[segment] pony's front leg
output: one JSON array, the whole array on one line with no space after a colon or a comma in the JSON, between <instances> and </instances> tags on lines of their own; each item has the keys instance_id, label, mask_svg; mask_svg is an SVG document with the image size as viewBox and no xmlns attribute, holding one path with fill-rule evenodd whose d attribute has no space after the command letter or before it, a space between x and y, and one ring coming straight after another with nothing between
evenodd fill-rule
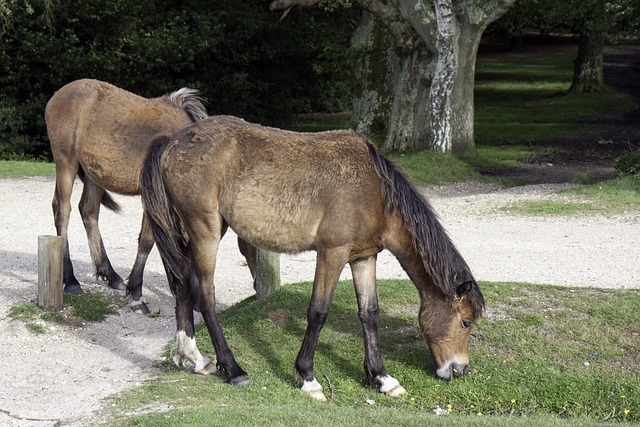
<instances>
[{"instance_id":1,"label":"pony's front leg","mask_svg":"<svg viewBox=\"0 0 640 427\"><path fill-rule=\"evenodd\" d=\"M347 261L348 254L344 251L340 250L326 251L318 250L315 276L312 295L307 314L307 327L301 348L295 362L295 370L300 376L303 382L301 390L316 400L323 401L327 400L319 383L314 376L314 356L320 332L326 322L332 297L340 274Z\"/></svg>"},{"instance_id":2,"label":"pony's front leg","mask_svg":"<svg viewBox=\"0 0 640 427\"><path fill-rule=\"evenodd\" d=\"M252 277L255 279L256 275L256 248L241 238L239 236L237 240L238 244L238 247L241 253L245 258ZM254 283L254 289L255 287L255 281Z\"/></svg>"},{"instance_id":3,"label":"pony's front leg","mask_svg":"<svg viewBox=\"0 0 640 427\"><path fill-rule=\"evenodd\" d=\"M139 235L137 256L130 274L127 281L127 294L131 295L131 299L130 307L134 312L147 315L150 311L142 294L142 288L144 269L148 256L154 245L153 235L145 213L143 214L141 230Z\"/></svg>"},{"instance_id":4,"label":"pony's front leg","mask_svg":"<svg viewBox=\"0 0 640 427\"><path fill-rule=\"evenodd\" d=\"M396 379L388 374L382 360L378 342L379 310L376 286L376 255L350 262L359 308L359 315L363 328L365 355L365 371L370 384L379 386L379 391L390 396L396 396L407 392Z\"/></svg>"}]
</instances>

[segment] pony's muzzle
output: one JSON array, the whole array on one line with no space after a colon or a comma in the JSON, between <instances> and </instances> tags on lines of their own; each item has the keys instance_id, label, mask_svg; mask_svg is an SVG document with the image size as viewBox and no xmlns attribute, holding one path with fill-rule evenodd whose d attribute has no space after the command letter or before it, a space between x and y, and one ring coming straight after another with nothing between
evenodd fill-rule
<instances>
[{"instance_id":1,"label":"pony's muzzle","mask_svg":"<svg viewBox=\"0 0 640 427\"><path fill-rule=\"evenodd\" d=\"M468 374L469 369L467 364L459 364L454 362L452 363L447 363L444 367L436 369L436 375L440 378L444 380L450 380L456 377L459 377Z\"/></svg>"}]
</instances>

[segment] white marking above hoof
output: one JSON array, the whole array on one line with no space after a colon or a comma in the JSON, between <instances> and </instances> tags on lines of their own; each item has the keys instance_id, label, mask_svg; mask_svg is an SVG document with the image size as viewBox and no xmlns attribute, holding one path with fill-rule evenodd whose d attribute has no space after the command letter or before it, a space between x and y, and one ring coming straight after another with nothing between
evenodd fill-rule
<instances>
[{"instance_id":1,"label":"white marking above hoof","mask_svg":"<svg viewBox=\"0 0 640 427\"><path fill-rule=\"evenodd\" d=\"M380 392L392 397L395 397L400 395L406 393L406 390L399 384L398 380L393 377L387 375L383 377L378 377L378 381L380 385Z\"/></svg>"},{"instance_id":2,"label":"white marking above hoof","mask_svg":"<svg viewBox=\"0 0 640 427\"><path fill-rule=\"evenodd\" d=\"M322 390L322 387L315 378L311 381L304 381L303 385L300 389L307 394L312 398L319 401L328 401Z\"/></svg>"},{"instance_id":3,"label":"white marking above hoof","mask_svg":"<svg viewBox=\"0 0 640 427\"><path fill-rule=\"evenodd\" d=\"M201 375L208 375L217 372L217 368L216 363L207 357L203 356L201 361L195 366L194 372Z\"/></svg>"}]
</instances>

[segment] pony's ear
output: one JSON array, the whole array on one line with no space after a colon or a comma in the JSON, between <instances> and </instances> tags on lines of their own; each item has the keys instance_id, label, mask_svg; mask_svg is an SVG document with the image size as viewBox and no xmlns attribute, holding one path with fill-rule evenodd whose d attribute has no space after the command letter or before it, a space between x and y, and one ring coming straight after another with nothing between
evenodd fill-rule
<instances>
[{"instance_id":1,"label":"pony's ear","mask_svg":"<svg viewBox=\"0 0 640 427\"><path fill-rule=\"evenodd\" d=\"M461 299L465 297L467 293L471 290L473 286L473 282L471 281L467 281L462 284L457 286L455 296L456 294L456 299Z\"/></svg>"}]
</instances>

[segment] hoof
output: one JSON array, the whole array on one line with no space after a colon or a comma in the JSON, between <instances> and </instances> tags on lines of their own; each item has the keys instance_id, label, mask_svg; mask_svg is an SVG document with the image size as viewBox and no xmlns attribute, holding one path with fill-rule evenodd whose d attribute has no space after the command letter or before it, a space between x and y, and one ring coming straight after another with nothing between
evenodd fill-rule
<instances>
[{"instance_id":1,"label":"hoof","mask_svg":"<svg viewBox=\"0 0 640 427\"><path fill-rule=\"evenodd\" d=\"M64 288L64 293L72 295L79 295L83 293L83 292L79 284L73 284L71 285L66 285Z\"/></svg>"},{"instance_id":2,"label":"hoof","mask_svg":"<svg viewBox=\"0 0 640 427\"><path fill-rule=\"evenodd\" d=\"M381 377L377 380L380 384L380 392L381 392L389 396L394 397L404 394L406 391L400 384L397 379L387 375L388 376Z\"/></svg>"},{"instance_id":3,"label":"hoof","mask_svg":"<svg viewBox=\"0 0 640 427\"><path fill-rule=\"evenodd\" d=\"M126 286L124 282L121 278L117 278L119 279L115 279L108 282L108 286L113 289L122 291L126 290Z\"/></svg>"},{"instance_id":4,"label":"hoof","mask_svg":"<svg viewBox=\"0 0 640 427\"><path fill-rule=\"evenodd\" d=\"M303 385L301 389L304 392L310 397L318 401L328 401L322 390L322 386L314 379L312 381L304 381Z\"/></svg>"},{"instance_id":5,"label":"hoof","mask_svg":"<svg viewBox=\"0 0 640 427\"><path fill-rule=\"evenodd\" d=\"M241 376L234 378L229 379L228 382L233 385L235 386L242 387L250 386L251 382L246 375L241 375Z\"/></svg>"},{"instance_id":6,"label":"hoof","mask_svg":"<svg viewBox=\"0 0 640 427\"><path fill-rule=\"evenodd\" d=\"M384 391L383 393L391 397L395 397L403 394L407 392L406 391L402 386L398 384L397 386L392 389L388 391Z\"/></svg>"},{"instance_id":7,"label":"hoof","mask_svg":"<svg viewBox=\"0 0 640 427\"><path fill-rule=\"evenodd\" d=\"M150 310L147 305L145 301L141 300L136 300L138 301L132 301L130 305L131 310L135 313L138 314L148 315L150 312Z\"/></svg>"},{"instance_id":8,"label":"hoof","mask_svg":"<svg viewBox=\"0 0 640 427\"><path fill-rule=\"evenodd\" d=\"M324 402L328 400L322 391L313 391L307 393L309 397L313 398L315 400Z\"/></svg>"}]
</instances>

